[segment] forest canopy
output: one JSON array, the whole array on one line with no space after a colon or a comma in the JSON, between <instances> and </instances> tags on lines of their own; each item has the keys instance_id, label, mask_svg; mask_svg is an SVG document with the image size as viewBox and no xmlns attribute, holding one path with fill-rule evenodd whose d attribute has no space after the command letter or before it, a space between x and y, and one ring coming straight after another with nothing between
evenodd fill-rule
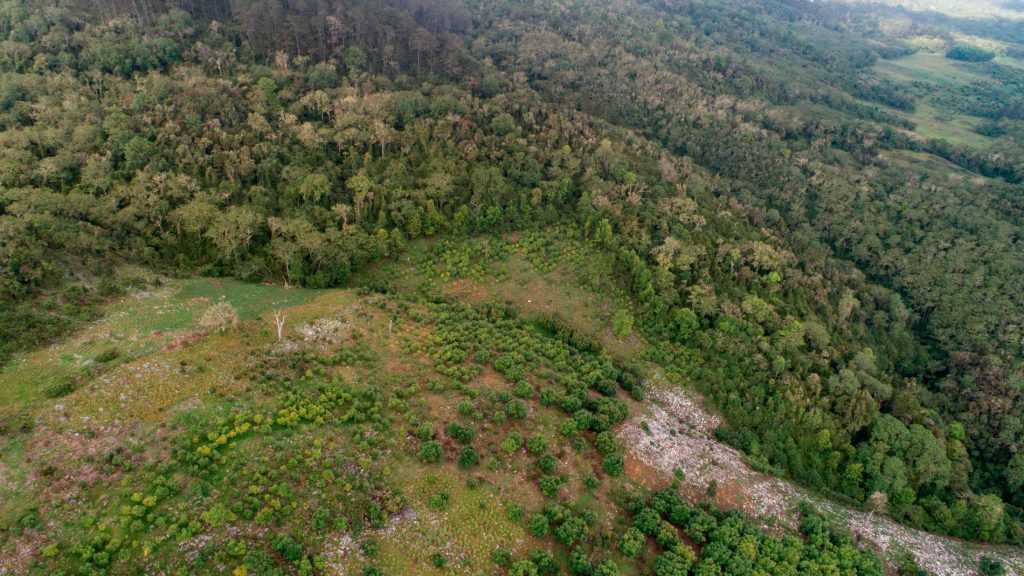
<instances>
[{"instance_id":1,"label":"forest canopy","mask_svg":"<svg viewBox=\"0 0 1024 576\"><path fill-rule=\"evenodd\" d=\"M867 508L873 495L886 494L889 515L908 524L969 539L1024 544L1024 241L1022 121L1024 72L971 45L953 44L945 54L985 88L894 79L878 66L914 55L913 37L978 32L970 22L914 18L898 33L886 32L885 19L905 11L821 2L718 2L701 0L510 2L435 0L304 2L205 0L1 0L0 28L0 359L52 340L96 315L98 303L131 285L124 269L135 265L179 276L201 274L320 288L344 285L369 263L403 254L410 242L567 226L577 237L614 256L616 278L635 306L616 315L615 332L638 332L657 345L656 359L692 381L729 422L718 434L761 466L844 502ZM919 125L918 111L942 105L994 134L950 139Z\"/></svg>"}]
</instances>

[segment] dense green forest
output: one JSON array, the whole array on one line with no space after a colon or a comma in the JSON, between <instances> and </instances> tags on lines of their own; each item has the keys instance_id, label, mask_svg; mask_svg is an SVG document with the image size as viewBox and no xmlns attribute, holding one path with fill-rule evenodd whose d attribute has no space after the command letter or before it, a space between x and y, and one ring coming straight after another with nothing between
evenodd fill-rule
<instances>
[{"instance_id":1,"label":"dense green forest","mask_svg":"<svg viewBox=\"0 0 1024 576\"><path fill-rule=\"evenodd\" d=\"M1024 22L976 22L885 7L788 0L510 1L409 0L324 2L191 0L2 0L0 15L0 362L59 337L95 318L100 304L129 286L128 265L180 276L200 274L319 288L342 286L371 262L398 258L418 239L478 237L525 230L557 230L614 258L614 281L632 300L616 317L626 335L635 329L654 346L645 358L692 382L727 421L718 434L757 465L840 501L865 509L884 494L889 515L902 523L972 540L1024 545L1024 60ZM906 79L887 66L920 57L933 69ZM660 516L690 521L698 511L654 498ZM922 53L921 37L943 43L933 55ZM956 118L933 127L932 109ZM948 134L943 126L962 123L974 129ZM723 525L731 517L699 512Z\"/></svg>"}]
</instances>

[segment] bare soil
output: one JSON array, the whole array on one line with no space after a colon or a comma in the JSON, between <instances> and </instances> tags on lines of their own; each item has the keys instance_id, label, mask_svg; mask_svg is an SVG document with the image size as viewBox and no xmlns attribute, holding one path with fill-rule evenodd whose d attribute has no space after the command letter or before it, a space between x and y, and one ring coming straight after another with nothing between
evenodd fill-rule
<instances>
[{"instance_id":1,"label":"bare soil","mask_svg":"<svg viewBox=\"0 0 1024 576\"><path fill-rule=\"evenodd\" d=\"M801 502L809 502L842 525L860 542L885 554L904 551L913 555L921 567L938 576L972 576L976 574L979 557L986 555L1002 560L1010 574L1024 575L1024 551L1019 548L981 545L906 527L885 516L873 515L828 501L784 480L752 470L738 451L716 440L713 432L722 420L704 408L701 401L680 387L661 380L648 383L649 402L620 429L619 437L630 452L625 471L638 482L650 487L656 481L651 475L656 475L663 485L672 481L677 467L686 474L679 491L693 499L704 497L713 481L717 487L715 501L719 506L741 510L755 518L774 518L775 522L796 527L796 506Z\"/></svg>"}]
</instances>

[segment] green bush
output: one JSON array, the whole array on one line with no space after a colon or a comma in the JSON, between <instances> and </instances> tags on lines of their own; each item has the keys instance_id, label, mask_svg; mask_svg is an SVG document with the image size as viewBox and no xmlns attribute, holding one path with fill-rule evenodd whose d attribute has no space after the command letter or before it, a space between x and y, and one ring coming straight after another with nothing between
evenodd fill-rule
<instances>
[{"instance_id":1,"label":"green bush","mask_svg":"<svg viewBox=\"0 0 1024 576\"><path fill-rule=\"evenodd\" d=\"M95 361L99 363L107 363L116 359L120 356L121 352L117 347L108 348L95 357Z\"/></svg>"},{"instance_id":2,"label":"green bush","mask_svg":"<svg viewBox=\"0 0 1024 576\"><path fill-rule=\"evenodd\" d=\"M992 60L996 55L992 52L977 46L966 44L955 44L946 54L947 58L969 62L984 62Z\"/></svg>"},{"instance_id":3,"label":"green bush","mask_svg":"<svg viewBox=\"0 0 1024 576\"><path fill-rule=\"evenodd\" d=\"M618 548L624 556L631 558L638 556L641 551L646 540L645 534L635 527L629 527L620 539Z\"/></svg>"},{"instance_id":4,"label":"green bush","mask_svg":"<svg viewBox=\"0 0 1024 576\"><path fill-rule=\"evenodd\" d=\"M540 513L536 513L531 515L527 522L527 529L531 534L537 538L542 538L547 535L549 528L549 522L546 516Z\"/></svg>"},{"instance_id":5,"label":"green bush","mask_svg":"<svg viewBox=\"0 0 1024 576\"><path fill-rule=\"evenodd\" d=\"M461 449L458 460L460 467L465 468L471 468L475 466L479 463L480 459L478 452L473 446L466 446Z\"/></svg>"},{"instance_id":6,"label":"green bush","mask_svg":"<svg viewBox=\"0 0 1024 576\"><path fill-rule=\"evenodd\" d=\"M420 461L424 463L436 463L440 461L443 456L443 452L440 443L436 441L428 441L421 444L418 454Z\"/></svg>"},{"instance_id":7,"label":"green bush","mask_svg":"<svg viewBox=\"0 0 1024 576\"><path fill-rule=\"evenodd\" d=\"M463 444L467 444L471 442L473 438L474 432L471 427L464 426L454 422L452 422L446 426L445 430L446 434Z\"/></svg>"},{"instance_id":8,"label":"green bush","mask_svg":"<svg viewBox=\"0 0 1024 576\"><path fill-rule=\"evenodd\" d=\"M62 379L55 383L48 385L43 391L45 397L52 399L60 398L68 395L75 391L77 387L75 382L72 378L68 377Z\"/></svg>"}]
</instances>

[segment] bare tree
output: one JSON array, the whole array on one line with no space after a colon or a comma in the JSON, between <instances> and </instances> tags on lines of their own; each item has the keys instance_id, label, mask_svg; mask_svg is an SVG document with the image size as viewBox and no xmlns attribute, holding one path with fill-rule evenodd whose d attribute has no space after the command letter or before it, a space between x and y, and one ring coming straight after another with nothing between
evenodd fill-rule
<instances>
[{"instance_id":1,"label":"bare tree","mask_svg":"<svg viewBox=\"0 0 1024 576\"><path fill-rule=\"evenodd\" d=\"M274 320L277 330L277 336L278 340L281 340L283 336L283 329L287 315L283 313L283 310L279 308L275 310L274 315Z\"/></svg>"}]
</instances>

